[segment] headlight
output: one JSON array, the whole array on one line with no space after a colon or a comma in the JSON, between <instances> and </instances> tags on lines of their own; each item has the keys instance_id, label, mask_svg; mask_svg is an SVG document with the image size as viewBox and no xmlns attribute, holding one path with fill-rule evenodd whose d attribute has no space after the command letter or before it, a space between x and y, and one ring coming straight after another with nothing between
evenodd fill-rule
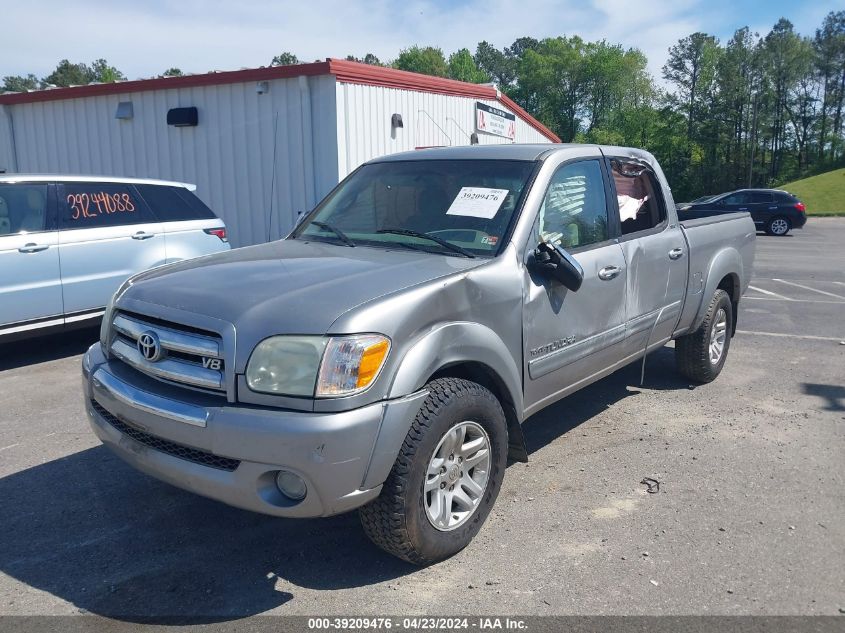
<instances>
[{"instance_id":1,"label":"headlight","mask_svg":"<svg viewBox=\"0 0 845 633\"><path fill-rule=\"evenodd\" d=\"M266 393L313 397L315 384L321 360L327 341L326 337L314 336L276 336L263 340L254 350L247 367L246 376L247 383L251 390Z\"/></svg>"},{"instance_id":2,"label":"headlight","mask_svg":"<svg viewBox=\"0 0 845 633\"><path fill-rule=\"evenodd\" d=\"M110 345L109 336L110 338L110 329L115 299L113 295L110 299L105 309L102 319L100 331L100 342L103 353L107 356Z\"/></svg>"},{"instance_id":3,"label":"headlight","mask_svg":"<svg viewBox=\"0 0 845 633\"><path fill-rule=\"evenodd\" d=\"M364 390L371 384L378 374L386 359L390 344L386 337L378 335L357 335L356 336L330 338L321 366L316 392L316 397L332 397L350 395Z\"/></svg>"},{"instance_id":4,"label":"headlight","mask_svg":"<svg viewBox=\"0 0 845 633\"><path fill-rule=\"evenodd\" d=\"M338 337L300 336L275 336L264 340L256 347L247 365L246 380L249 388L256 392L305 397L335 397L351 395L364 390L374 381L383 365L390 347L389 339L381 335L366 334Z\"/></svg>"},{"instance_id":5,"label":"headlight","mask_svg":"<svg viewBox=\"0 0 845 633\"><path fill-rule=\"evenodd\" d=\"M118 289L111 297L105 309L102 319L100 333L100 342L103 353L108 357L108 350L111 344L110 337L110 330L114 309L114 305L118 298L131 286L132 277L124 281Z\"/></svg>"}]
</instances>

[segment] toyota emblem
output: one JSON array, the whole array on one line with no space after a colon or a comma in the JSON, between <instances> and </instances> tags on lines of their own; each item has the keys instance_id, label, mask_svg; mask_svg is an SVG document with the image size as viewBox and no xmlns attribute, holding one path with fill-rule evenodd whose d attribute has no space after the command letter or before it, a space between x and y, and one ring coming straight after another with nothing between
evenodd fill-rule
<instances>
[{"instance_id":1,"label":"toyota emblem","mask_svg":"<svg viewBox=\"0 0 845 633\"><path fill-rule=\"evenodd\" d=\"M141 334L137 341L137 348L145 360L152 362L157 362L162 356L162 350L159 338L154 331L146 331Z\"/></svg>"}]
</instances>

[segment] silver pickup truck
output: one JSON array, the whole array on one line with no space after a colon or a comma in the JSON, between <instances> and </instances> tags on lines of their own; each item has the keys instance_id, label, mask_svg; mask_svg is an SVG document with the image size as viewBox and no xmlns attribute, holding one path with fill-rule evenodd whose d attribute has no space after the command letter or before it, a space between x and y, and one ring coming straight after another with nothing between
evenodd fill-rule
<instances>
[{"instance_id":1,"label":"silver pickup truck","mask_svg":"<svg viewBox=\"0 0 845 633\"><path fill-rule=\"evenodd\" d=\"M363 165L334 189L286 239L157 268L131 278L117 291L104 316L101 339L83 359L85 401L93 430L104 443L134 467L177 486L241 508L284 517L323 517L359 508L364 530L377 545L410 562L426 565L463 549L480 529L496 500L508 460L528 459L520 424L532 414L673 340L679 371L693 381L711 382L722 370L736 326L738 303L750 280L756 228L746 213L679 223L667 180L652 155L635 149L587 145L509 145L427 150L384 157Z\"/></svg>"}]
</instances>

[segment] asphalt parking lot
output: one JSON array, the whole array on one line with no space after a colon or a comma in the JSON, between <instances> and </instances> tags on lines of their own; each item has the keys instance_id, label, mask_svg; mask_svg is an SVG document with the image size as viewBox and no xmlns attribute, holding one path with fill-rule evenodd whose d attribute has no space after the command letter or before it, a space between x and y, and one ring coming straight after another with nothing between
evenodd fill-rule
<instances>
[{"instance_id":1,"label":"asphalt parking lot","mask_svg":"<svg viewBox=\"0 0 845 633\"><path fill-rule=\"evenodd\" d=\"M181 491L132 470L103 448L88 429L80 395L80 356L98 334L92 331L11 344L0 348L0 614L67 614L87 612L134 622L147 616L206 616L226 621L262 614L816 614L835 615L845 608L845 343L845 219L811 219L806 229L784 238L758 237L756 273L742 305L738 328L723 375L713 384L692 387L675 373L671 347L649 356L644 386L639 386L640 364L626 368L531 418L524 426L532 460L509 467L500 497L482 533L467 550L443 563L420 570L392 558L368 543L354 514L304 522L250 514ZM660 493L647 495L644 476L660 481Z\"/></svg>"}]
</instances>

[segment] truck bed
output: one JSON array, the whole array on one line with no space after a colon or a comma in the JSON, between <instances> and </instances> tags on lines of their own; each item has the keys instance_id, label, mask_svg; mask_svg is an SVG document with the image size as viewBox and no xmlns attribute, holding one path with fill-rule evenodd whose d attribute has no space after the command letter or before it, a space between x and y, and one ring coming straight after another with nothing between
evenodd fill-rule
<instances>
[{"instance_id":1,"label":"truck bed","mask_svg":"<svg viewBox=\"0 0 845 633\"><path fill-rule=\"evenodd\" d=\"M680 225L687 244L688 262L688 280L686 298L675 336L679 336L697 327L703 312L701 308L704 300L709 299L729 270L738 271L739 294L744 293L750 280L755 248L756 228L748 213L742 212L680 221Z\"/></svg>"}]
</instances>

